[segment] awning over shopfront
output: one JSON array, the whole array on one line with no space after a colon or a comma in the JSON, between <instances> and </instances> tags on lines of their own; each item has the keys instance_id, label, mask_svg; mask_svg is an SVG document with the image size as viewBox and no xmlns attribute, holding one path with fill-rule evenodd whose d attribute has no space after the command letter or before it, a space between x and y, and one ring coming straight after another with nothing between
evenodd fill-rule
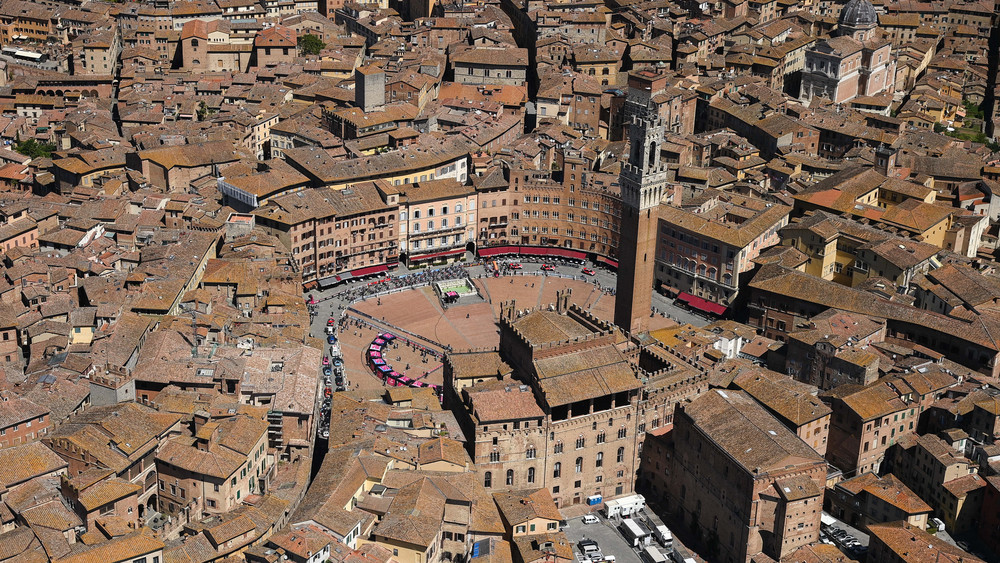
<instances>
[{"instance_id":1,"label":"awning over shopfront","mask_svg":"<svg viewBox=\"0 0 1000 563\"><path fill-rule=\"evenodd\" d=\"M376 266L371 266L357 269L352 271L351 274L354 277L361 277L375 274L388 271L388 265L374 265Z\"/></svg>"},{"instance_id":2,"label":"awning over shopfront","mask_svg":"<svg viewBox=\"0 0 1000 563\"><path fill-rule=\"evenodd\" d=\"M691 307L708 313L721 316L725 313L726 307L722 305L709 301L697 296L687 293L682 292L678 294L677 299L687 304Z\"/></svg>"}]
</instances>

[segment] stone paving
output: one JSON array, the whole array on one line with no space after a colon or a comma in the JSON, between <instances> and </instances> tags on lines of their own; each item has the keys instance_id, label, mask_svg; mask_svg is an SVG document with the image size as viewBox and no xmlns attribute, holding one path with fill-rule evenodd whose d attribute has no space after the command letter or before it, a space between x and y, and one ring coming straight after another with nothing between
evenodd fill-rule
<instances>
[{"instance_id":1,"label":"stone paving","mask_svg":"<svg viewBox=\"0 0 1000 563\"><path fill-rule=\"evenodd\" d=\"M379 332L401 329L399 336L406 337L405 331L427 339L419 342L420 346L443 351L433 344L449 345L455 350L494 348L499 345L499 330L496 323L501 302L513 299L519 309L528 309L555 303L557 290L572 288L571 301L601 318L610 321L613 317L615 296L598 288L611 285L602 276L581 278L578 268L571 266L559 266L557 272L561 275L542 275L535 264L525 264L525 269L511 276L491 277L483 276L479 267L470 268L474 283L482 298L443 307L430 286L421 287L359 301L350 306L346 318L362 320L348 325L338 333L349 388L373 397L384 393L384 385L370 371L365 362L365 355L369 345ZM387 354L389 361L397 370L430 383L442 384L441 359L399 341ZM328 302L320 306L320 314L314 324L318 333L327 316L341 313ZM650 318L650 329L675 326L676 322L660 314ZM376 329L372 324L382 325Z\"/></svg>"}]
</instances>

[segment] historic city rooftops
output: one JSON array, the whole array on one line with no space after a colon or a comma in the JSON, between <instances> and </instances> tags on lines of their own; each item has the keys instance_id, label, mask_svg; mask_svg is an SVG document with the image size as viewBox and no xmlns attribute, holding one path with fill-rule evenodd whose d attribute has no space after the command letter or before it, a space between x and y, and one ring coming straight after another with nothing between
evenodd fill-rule
<instances>
[{"instance_id":1,"label":"historic city rooftops","mask_svg":"<svg viewBox=\"0 0 1000 563\"><path fill-rule=\"evenodd\" d=\"M783 470L788 464L822 462L822 457L765 410L749 395L741 391L714 390L702 395L683 408L683 413L710 439L751 475L765 474L773 470Z\"/></svg>"}]
</instances>

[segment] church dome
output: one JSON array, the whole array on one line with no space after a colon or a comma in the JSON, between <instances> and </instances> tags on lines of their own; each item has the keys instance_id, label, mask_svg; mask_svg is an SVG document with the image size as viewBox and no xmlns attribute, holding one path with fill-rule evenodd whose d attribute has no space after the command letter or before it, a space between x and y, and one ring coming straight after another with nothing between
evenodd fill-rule
<instances>
[{"instance_id":1,"label":"church dome","mask_svg":"<svg viewBox=\"0 0 1000 563\"><path fill-rule=\"evenodd\" d=\"M844 6L841 11L838 21L839 27L858 28L873 27L878 25L878 17L874 7L869 0L849 0Z\"/></svg>"}]
</instances>

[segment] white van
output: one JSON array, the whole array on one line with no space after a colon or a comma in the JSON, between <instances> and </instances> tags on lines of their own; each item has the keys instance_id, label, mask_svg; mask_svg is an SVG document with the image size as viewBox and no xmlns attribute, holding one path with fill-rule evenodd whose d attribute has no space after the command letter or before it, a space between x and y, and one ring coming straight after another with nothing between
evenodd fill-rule
<instances>
[{"instance_id":1,"label":"white van","mask_svg":"<svg viewBox=\"0 0 1000 563\"><path fill-rule=\"evenodd\" d=\"M585 524L594 524L599 522L599 520L595 515L591 514L588 514L583 517L582 522Z\"/></svg>"}]
</instances>

